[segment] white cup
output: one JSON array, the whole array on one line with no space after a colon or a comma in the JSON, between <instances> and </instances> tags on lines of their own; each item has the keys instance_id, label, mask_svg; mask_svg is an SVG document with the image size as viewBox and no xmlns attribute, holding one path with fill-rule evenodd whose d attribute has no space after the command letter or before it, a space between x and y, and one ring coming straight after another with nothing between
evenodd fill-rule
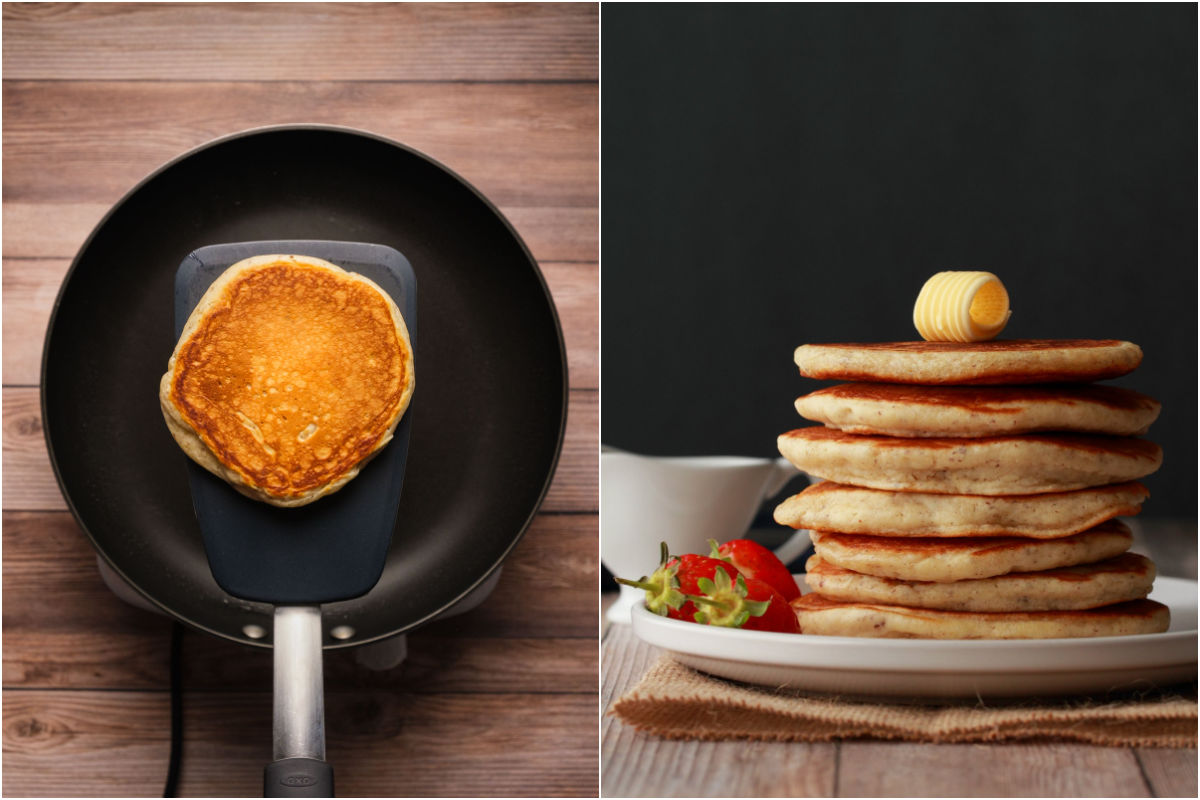
<instances>
[{"instance_id":1,"label":"white cup","mask_svg":"<svg viewBox=\"0 0 1200 800\"><path fill-rule=\"evenodd\" d=\"M605 448L601 454L601 561L616 576L633 579L652 573L660 561L660 542L666 541L670 554L709 553L709 538L722 542L744 536L763 501L779 492L788 481L802 473L785 460L727 456L691 457L651 457ZM643 590L622 585L620 598L607 610L608 620L629 623L631 608L646 597ZM809 544L808 531L798 530L774 552L785 564L802 554Z\"/></svg>"}]
</instances>

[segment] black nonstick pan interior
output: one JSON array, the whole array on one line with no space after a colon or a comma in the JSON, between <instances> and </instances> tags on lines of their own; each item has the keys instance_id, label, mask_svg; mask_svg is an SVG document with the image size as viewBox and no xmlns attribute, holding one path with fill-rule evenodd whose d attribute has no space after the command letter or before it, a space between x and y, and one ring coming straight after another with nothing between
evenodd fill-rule
<instances>
[{"instance_id":1,"label":"black nonstick pan interior","mask_svg":"<svg viewBox=\"0 0 1200 800\"><path fill-rule=\"evenodd\" d=\"M161 608L195 626L237 641L260 644L242 633L248 622L270 630L270 607L231 598L216 585L206 561L188 490L186 459L168 434L158 406L157 385L173 347L172 300L175 268L190 251L212 243L275 239L324 239L381 243L404 253L418 278L421 337L407 474L391 546L380 582L365 596L325 607L327 626L349 625L356 634L344 642L326 638L327 646L358 644L411 629L449 607L488 577L517 542L545 494L560 451L566 414L566 366L561 331L545 282L521 240L491 204L447 168L401 145L357 131L313 125L252 130L210 143L165 166L129 193L97 227L69 271L50 322L43 361L43 414L51 460L71 509L101 554L126 580Z\"/></svg>"}]
</instances>

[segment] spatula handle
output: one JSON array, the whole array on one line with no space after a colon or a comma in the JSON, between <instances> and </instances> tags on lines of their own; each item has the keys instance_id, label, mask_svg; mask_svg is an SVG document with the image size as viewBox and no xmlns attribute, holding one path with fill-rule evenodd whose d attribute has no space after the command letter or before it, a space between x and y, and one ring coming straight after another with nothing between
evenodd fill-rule
<instances>
[{"instance_id":1,"label":"spatula handle","mask_svg":"<svg viewBox=\"0 0 1200 800\"><path fill-rule=\"evenodd\" d=\"M325 761L321 619L320 607L315 605L276 606L274 618L274 715L273 724L275 761L267 766L264 775L264 797L333 797L333 770Z\"/></svg>"}]
</instances>

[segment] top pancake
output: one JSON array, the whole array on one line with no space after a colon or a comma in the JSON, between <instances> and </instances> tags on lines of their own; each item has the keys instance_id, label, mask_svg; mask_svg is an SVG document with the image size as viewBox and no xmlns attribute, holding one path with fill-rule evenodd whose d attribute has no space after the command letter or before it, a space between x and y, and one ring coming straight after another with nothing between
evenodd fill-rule
<instances>
[{"instance_id":1,"label":"top pancake","mask_svg":"<svg viewBox=\"0 0 1200 800\"><path fill-rule=\"evenodd\" d=\"M160 384L160 400L171 434L190 457L246 495L279 506L301 506L335 491L357 475L363 463L389 442L414 389L413 355L406 326L395 303L374 282L317 258L287 254L252 257L233 265L212 284L189 317Z\"/></svg>"},{"instance_id":2,"label":"top pancake","mask_svg":"<svg viewBox=\"0 0 1200 800\"><path fill-rule=\"evenodd\" d=\"M807 344L796 349L794 357L802 375L816 379L936 385L1006 385L1040 383L1087 382L1118 377L1133 371L1141 363L1142 351L1137 345L1125 341L1073 339L1033 339L1029 340L1003 340L969 343L921 342Z\"/></svg>"}]
</instances>

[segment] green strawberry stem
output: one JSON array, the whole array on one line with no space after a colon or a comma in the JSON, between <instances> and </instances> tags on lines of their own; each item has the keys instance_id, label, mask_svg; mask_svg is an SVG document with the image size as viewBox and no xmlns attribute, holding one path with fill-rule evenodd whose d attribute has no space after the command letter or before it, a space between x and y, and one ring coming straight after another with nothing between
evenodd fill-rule
<instances>
[{"instance_id":1,"label":"green strawberry stem","mask_svg":"<svg viewBox=\"0 0 1200 800\"><path fill-rule=\"evenodd\" d=\"M770 601L755 601L747 599L748 589L743 576L739 575L735 583L723 569L716 569L713 579L701 578L696 583L704 595L683 595L683 599L693 601L700 609L694 615L695 622L725 627L741 628L751 616L762 616L770 605Z\"/></svg>"},{"instance_id":2,"label":"green strawberry stem","mask_svg":"<svg viewBox=\"0 0 1200 800\"><path fill-rule=\"evenodd\" d=\"M652 612L661 616L667 616L670 610L678 610L685 602L684 596L680 590L677 575L677 566L666 567L669 557L666 541L660 543L660 553L661 559L659 568L649 577L644 576L636 581L618 577L614 579L619 583L646 591L646 608Z\"/></svg>"},{"instance_id":3,"label":"green strawberry stem","mask_svg":"<svg viewBox=\"0 0 1200 800\"><path fill-rule=\"evenodd\" d=\"M710 553L709 557L723 561L728 563L732 563L732 558L728 556L723 556L719 550L719 544L717 540L711 538L707 541L710 545Z\"/></svg>"},{"instance_id":4,"label":"green strawberry stem","mask_svg":"<svg viewBox=\"0 0 1200 800\"><path fill-rule=\"evenodd\" d=\"M636 588L642 589L648 592L657 592L661 590L661 586L656 583L651 583L644 575L642 579L636 580L625 579L620 577L615 577L614 580L620 584Z\"/></svg>"}]
</instances>

